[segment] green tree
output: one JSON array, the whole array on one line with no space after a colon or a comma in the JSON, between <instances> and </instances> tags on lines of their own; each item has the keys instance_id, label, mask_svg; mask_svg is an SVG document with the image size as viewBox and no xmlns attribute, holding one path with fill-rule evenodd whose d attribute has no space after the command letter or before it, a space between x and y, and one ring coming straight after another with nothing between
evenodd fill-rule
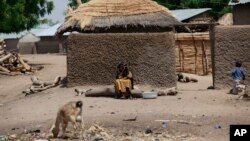
<instances>
[{"instance_id":1,"label":"green tree","mask_svg":"<svg viewBox=\"0 0 250 141\"><path fill-rule=\"evenodd\" d=\"M228 12L231 12L232 10L233 9L229 6L228 5L229 0L153 0L160 4L164 6L165 6L171 10L178 9L195 8L212 8L212 10L210 12L211 16L213 16L216 21L219 17ZM77 8L77 0L69 0L69 6L73 8L73 9ZM82 4L90 0L81 0Z\"/></svg>"},{"instance_id":2,"label":"green tree","mask_svg":"<svg viewBox=\"0 0 250 141\"><path fill-rule=\"evenodd\" d=\"M46 0L0 0L0 32L5 33L19 32L24 30L28 30L37 25L41 23L47 22L47 19L42 19L46 14L50 14L54 7L53 2L54 1Z\"/></svg>"},{"instance_id":3,"label":"green tree","mask_svg":"<svg viewBox=\"0 0 250 141\"><path fill-rule=\"evenodd\" d=\"M173 9L178 9L195 8L212 8L212 10L210 12L211 16L213 16L216 21L219 17L228 12L231 12L232 10L233 9L229 6L228 5L229 0L154 0L157 2L162 5L167 7L172 10Z\"/></svg>"},{"instance_id":4,"label":"green tree","mask_svg":"<svg viewBox=\"0 0 250 141\"><path fill-rule=\"evenodd\" d=\"M184 7L181 7L181 0L153 0L160 4L167 7L167 8L171 10L176 9L181 9Z\"/></svg>"},{"instance_id":5,"label":"green tree","mask_svg":"<svg viewBox=\"0 0 250 141\"><path fill-rule=\"evenodd\" d=\"M214 17L214 18L216 21L219 17L228 12L231 12L232 10L232 9L229 5L228 7L229 0L182 0L181 5L182 3L183 7L192 8L212 8L211 12L210 10L210 15Z\"/></svg>"},{"instance_id":6,"label":"green tree","mask_svg":"<svg viewBox=\"0 0 250 141\"><path fill-rule=\"evenodd\" d=\"M78 5L77 0L69 0L69 4L68 4L72 9L76 9ZM84 3L90 0L79 0L83 3Z\"/></svg>"}]
</instances>

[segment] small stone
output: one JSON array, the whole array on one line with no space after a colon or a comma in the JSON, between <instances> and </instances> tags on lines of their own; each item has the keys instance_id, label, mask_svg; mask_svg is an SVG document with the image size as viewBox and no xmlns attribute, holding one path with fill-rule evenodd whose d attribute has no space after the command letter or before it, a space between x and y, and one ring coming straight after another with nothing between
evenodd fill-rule
<instances>
[{"instance_id":1,"label":"small stone","mask_svg":"<svg viewBox=\"0 0 250 141\"><path fill-rule=\"evenodd\" d=\"M125 132L126 133L122 133L124 134L122 135L129 136L129 133Z\"/></svg>"},{"instance_id":2,"label":"small stone","mask_svg":"<svg viewBox=\"0 0 250 141\"><path fill-rule=\"evenodd\" d=\"M45 138L46 137L46 133L42 133L40 136L41 138Z\"/></svg>"},{"instance_id":3,"label":"small stone","mask_svg":"<svg viewBox=\"0 0 250 141\"><path fill-rule=\"evenodd\" d=\"M145 132L145 134L150 134L154 132L149 128L147 128Z\"/></svg>"},{"instance_id":4,"label":"small stone","mask_svg":"<svg viewBox=\"0 0 250 141\"><path fill-rule=\"evenodd\" d=\"M126 138L126 139L121 140L123 141L132 141L132 139Z\"/></svg>"},{"instance_id":5,"label":"small stone","mask_svg":"<svg viewBox=\"0 0 250 141\"><path fill-rule=\"evenodd\" d=\"M16 139L17 137L17 135L15 134L13 134L8 137L11 139Z\"/></svg>"},{"instance_id":6,"label":"small stone","mask_svg":"<svg viewBox=\"0 0 250 141\"><path fill-rule=\"evenodd\" d=\"M163 128L167 128L168 124L167 122L162 122L162 126Z\"/></svg>"},{"instance_id":7,"label":"small stone","mask_svg":"<svg viewBox=\"0 0 250 141\"><path fill-rule=\"evenodd\" d=\"M8 139L8 136L6 135L0 135L0 141L4 141Z\"/></svg>"},{"instance_id":8,"label":"small stone","mask_svg":"<svg viewBox=\"0 0 250 141\"><path fill-rule=\"evenodd\" d=\"M13 128L10 130L16 130L20 128L18 128Z\"/></svg>"},{"instance_id":9,"label":"small stone","mask_svg":"<svg viewBox=\"0 0 250 141\"><path fill-rule=\"evenodd\" d=\"M179 97L178 100L183 99Z\"/></svg>"},{"instance_id":10,"label":"small stone","mask_svg":"<svg viewBox=\"0 0 250 141\"><path fill-rule=\"evenodd\" d=\"M27 134L28 133L26 128L25 130L24 128L24 133Z\"/></svg>"},{"instance_id":11,"label":"small stone","mask_svg":"<svg viewBox=\"0 0 250 141\"><path fill-rule=\"evenodd\" d=\"M100 137L96 137L93 141L104 141L104 139Z\"/></svg>"},{"instance_id":12,"label":"small stone","mask_svg":"<svg viewBox=\"0 0 250 141\"><path fill-rule=\"evenodd\" d=\"M217 129L221 129L221 126L219 125L215 125L214 128Z\"/></svg>"},{"instance_id":13,"label":"small stone","mask_svg":"<svg viewBox=\"0 0 250 141\"><path fill-rule=\"evenodd\" d=\"M115 114L115 112L111 112L110 114Z\"/></svg>"},{"instance_id":14,"label":"small stone","mask_svg":"<svg viewBox=\"0 0 250 141\"><path fill-rule=\"evenodd\" d=\"M38 130L35 130L32 132L36 133L40 133L41 132L40 129L36 129Z\"/></svg>"}]
</instances>

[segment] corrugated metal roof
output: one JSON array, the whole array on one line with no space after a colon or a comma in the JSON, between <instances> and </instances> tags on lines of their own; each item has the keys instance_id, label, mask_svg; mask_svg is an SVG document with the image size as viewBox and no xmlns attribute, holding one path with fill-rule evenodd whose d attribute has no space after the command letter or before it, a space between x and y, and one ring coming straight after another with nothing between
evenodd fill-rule
<instances>
[{"instance_id":1,"label":"corrugated metal roof","mask_svg":"<svg viewBox=\"0 0 250 141\"><path fill-rule=\"evenodd\" d=\"M62 23L59 23L45 30L37 35L37 36L41 36L39 37L44 36L54 36L58 28ZM69 35L69 33L64 33L66 34L62 34L65 35Z\"/></svg>"},{"instance_id":2,"label":"corrugated metal roof","mask_svg":"<svg viewBox=\"0 0 250 141\"><path fill-rule=\"evenodd\" d=\"M25 43L32 42L36 42L40 40L41 39L34 34L30 32L29 32L23 36L19 39L19 42Z\"/></svg>"},{"instance_id":3,"label":"corrugated metal roof","mask_svg":"<svg viewBox=\"0 0 250 141\"><path fill-rule=\"evenodd\" d=\"M211 8L202 8L198 9L185 9L171 10L172 14L180 21L182 21L188 19L197 15L205 12L209 10L211 10Z\"/></svg>"},{"instance_id":4,"label":"corrugated metal roof","mask_svg":"<svg viewBox=\"0 0 250 141\"><path fill-rule=\"evenodd\" d=\"M38 34L38 36L54 36L56 31L57 31L57 29L61 24L62 23L57 23L59 24L56 24L53 26L49 28Z\"/></svg>"},{"instance_id":5,"label":"corrugated metal roof","mask_svg":"<svg viewBox=\"0 0 250 141\"><path fill-rule=\"evenodd\" d=\"M38 37L45 36L54 36L57 30L57 28L63 23L59 23L55 25L50 27L46 26L48 28L44 29L44 27L40 29L41 28L37 29L32 29L29 31L25 31L18 33L14 33L8 34L0 33L0 39L13 39L20 38L25 35L29 33L30 32L34 34L34 35ZM69 35L69 33L65 33L64 35Z\"/></svg>"},{"instance_id":6,"label":"corrugated metal roof","mask_svg":"<svg viewBox=\"0 0 250 141\"><path fill-rule=\"evenodd\" d=\"M238 0L238 3L237 0L230 0L229 3L229 5L235 5L249 3L250 1L250 0ZM235 1L237 2L234 2Z\"/></svg>"},{"instance_id":7,"label":"corrugated metal roof","mask_svg":"<svg viewBox=\"0 0 250 141\"><path fill-rule=\"evenodd\" d=\"M32 29L29 31L25 31L18 33L4 34L6 33L0 33L0 39L14 39L19 38L29 33L30 32L37 36L37 34L38 34L44 30L45 29Z\"/></svg>"}]
</instances>

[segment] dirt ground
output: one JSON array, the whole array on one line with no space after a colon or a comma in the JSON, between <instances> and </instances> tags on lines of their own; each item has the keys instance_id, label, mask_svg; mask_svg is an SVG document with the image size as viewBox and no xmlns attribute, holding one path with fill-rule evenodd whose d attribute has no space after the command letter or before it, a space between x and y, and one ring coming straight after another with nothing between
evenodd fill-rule
<instances>
[{"instance_id":1,"label":"dirt ground","mask_svg":"<svg viewBox=\"0 0 250 141\"><path fill-rule=\"evenodd\" d=\"M31 83L30 79L31 75L9 76L0 76L0 135L21 133L27 130L39 129L43 132L47 132L55 119L58 108L69 101L76 100L82 100L84 104L84 109L83 114L85 123L87 128L96 122L100 124L112 134L117 134L117 141L120 136L136 136L135 133L143 133L148 128L152 130L154 136L156 137L163 133L167 133L171 136L176 136L175 140L204 140L225 141L229 140L229 124L250 124L249 111L250 102L245 100L239 100L237 95L233 95L227 94L227 90L207 90L207 87L212 86L212 79L211 75L207 76L188 75L196 78L200 81L197 83L177 83L179 93L175 96L162 96L155 99L118 100L113 98L76 96L74 91L75 87L68 88L59 86L34 95L30 95L25 97L22 91L29 87ZM34 74L43 80L53 80L58 75L66 77L66 56L62 55L48 55L26 55L22 57L26 59L32 64L39 64L44 65L44 69ZM99 87L103 86L82 86L76 88L81 88L85 89ZM137 121L123 121L123 119L133 118L137 117ZM168 127L161 126L163 120L171 120L166 122ZM178 121L186 121L184 122L176 122Z\"/></svg>"}]
</instances>

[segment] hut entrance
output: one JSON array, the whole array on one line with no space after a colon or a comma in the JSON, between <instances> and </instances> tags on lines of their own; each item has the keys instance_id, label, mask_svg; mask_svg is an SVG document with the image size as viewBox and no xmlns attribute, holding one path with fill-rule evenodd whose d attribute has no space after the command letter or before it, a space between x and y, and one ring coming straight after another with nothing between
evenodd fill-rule
<instances>
[{"instance_id":1,"label":"hut entrance","mask_svg":"<svg viewBox=\"0 0 250 141\"><path fill-rule=\"evenodd\" d=\"M176 33L175 35L176 49L176 71L179 72L183 72L201 75L207 75L211 73L211 55L210 44L209 33L207 32L204 32L200 33Z\"/></svg>"},{"instance_id":2,"label":"hut entrance","mask_svg":"<svg viewBox=\"0 0 250 141\"><path fill-rule=\"evenodd\" d=\"M204 24L203 26L207 26L207 30L205 27L203 30L198 30L197 32L197 27L199 27L199 25L195 24L187 24L189 25L185 25L182 27L177 27L176 30L175 34L176 56L176 71L179 72L189 73L201 75L206 75L211 74L212 70L211 59L211 46L209 32L209 26L208 24ZM181 28L187 29L188 32L186 32L179 29L183 29ZM196 26L195 30L191 28L195 25L197 25ZM188 26L193 25L189 28Z\"/></svg>"}]
</instances>

